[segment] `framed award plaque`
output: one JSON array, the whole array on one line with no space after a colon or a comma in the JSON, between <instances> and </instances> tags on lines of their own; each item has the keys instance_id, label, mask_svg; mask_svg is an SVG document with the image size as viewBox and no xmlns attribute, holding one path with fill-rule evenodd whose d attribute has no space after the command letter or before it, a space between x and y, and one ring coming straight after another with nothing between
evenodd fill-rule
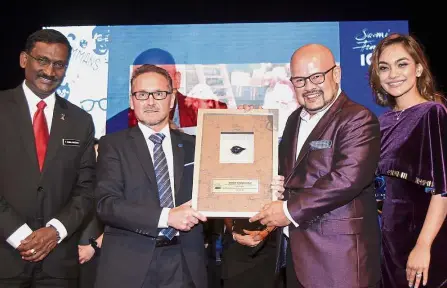
<instances>
[{"instance_id":1,"label":"framed award plaque","mask_svg":"<svg viewBox=\"0 0 447 288\"><path fill-rule=\"evenodd\" d=\"M199 109L196 137L195 163L193 184L192 207L208 217L215 218L225 217L242 218L248 218L259 212L264 205L276 199L270 188L272 177L278 173L278 109L255 109L247 111L240 109Z\"/></svg>"}]
</instances>

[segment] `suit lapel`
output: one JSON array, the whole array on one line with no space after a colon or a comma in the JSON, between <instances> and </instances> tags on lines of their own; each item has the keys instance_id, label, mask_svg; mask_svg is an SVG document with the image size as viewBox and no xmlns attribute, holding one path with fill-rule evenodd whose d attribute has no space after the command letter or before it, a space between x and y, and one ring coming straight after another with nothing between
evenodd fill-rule
<instances>
[{"instance_id":1,"label":"suit lapel","mask_svg":"<svg viewBox=\"0 0 447 288\"><path fill-rule=\"evenodd\" d=\"M6 109L10 114L10 119L12 119L12 123L16 123L17 126L20 132L18 133L22 139L25 150L29 157L32 166L36 172L40 174L37 158L35 143L34 134L30 112L28 105L26 101L25 95L21 86L18 86L13 93L13 97L9 100L12 105L11 109Z\"/></svg>"},{"instance_id":2,"label":"suit lapel","mask_svg":"<svg viewBox=\"0 0 447 288\"><path fill-rule=\"evenodd\" d=\"M174 172L174 182L175 196L177 200L178 198L179 193L180 189L181 181L183 175L184 165L184 152L183 145L181 139L181 135L177 132L175 130L171 130L171 139L173 156ZM180 201L176 201L176 205L177 207Z\"/></svg>"},{"instance_id":3,"label":"suit lapel","mask_svg":"<svg viewBox=\"0 0 447 288\"><path fill-rule=\"evenodd\" d=\"M342 107L346 99L346 98L342 92L338 98L329 109L321 119L312 131L306 140L301 149L299 155L295 164L294 169L298 166L305 156L309 152L310 146L310 142L318 140L322 135L325 131L328 126L333 120L337 113L341 111L341 107Z\"/></svg>"},{"instance_id":4,"label":"suit lapel","mask_svg":"<svg viewBox=\"0 0 447 288\"><path fill-rule=\"evenodd\" d=\"M68 115L68 108L66 103L58 96L56 96L55 106L54 109L47 150L44 162L43 172L42 175L48 170L49 164L56 155L59 149L62 145L62 142L64 131L66 131L69 124L71 122L70 115ZM62 118L61 115L65 115Z\"/></svg>"},{"instance_id":5,"label":"suit lapel","mask_svg":"<svg viewBox=\"0 0 447 288\"><path fill-rule=\"evenodd\" d=\"M300 115L303 108L299 108L295 113L291 119L292 123L296 123L296 125L289 125L291 131L284 131L283 136L284 143L285 147L284 146L284 151L286 151L286 156L284 160L285 168L282 172L286 175L290 174L295 164L296 158L296 154L298 133L301 121Z\"/></svg>"},{"instance_id":6,"label":"suit lapel","mask_svg":"<svg viewBox=\"0 0 447 288\"><path fill-rule=\"evenodd\" d=\"M129 135L131 139L134 150L141 165L147 177L149 178L150 182L156 184L156 178L152 160L148 148L146 141L141 131L137 125L129 130Z\"/></svg>"}]
</instances>

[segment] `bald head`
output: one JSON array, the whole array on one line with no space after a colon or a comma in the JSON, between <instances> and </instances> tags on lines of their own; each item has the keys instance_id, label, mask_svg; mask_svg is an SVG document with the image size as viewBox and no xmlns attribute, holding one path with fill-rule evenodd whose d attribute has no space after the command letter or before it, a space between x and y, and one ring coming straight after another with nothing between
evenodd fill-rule
<instances>
[{"instance_id":1,"label":"bald head","mask_svg":"<svg viewBox=\"0 0 447 288\"><path fill-rule=\"evenodd\" d=\"M338 91L339 84L341 80L341 69L336 64L334 56L330 49L323 45L317 44L308 44L297 49L293 54L291 58L290 69L292 78L291 79L295 89L297 100L310 114L315 114L322 110L332 103Z\"/></svg>"},{"instance_id":2,"label":"bald head","mask_svg":"<svg viewBox=\"0 0 447 288\"><path fill-rule=\"evenodd\" d=\"M327 70L335 64L335 59L330 49L323 45L319 44L308 44L301 47L294 52L291 59L291 66L295 65L299 65L314 66L328 67Z\"/></svg>"}]
</instances>

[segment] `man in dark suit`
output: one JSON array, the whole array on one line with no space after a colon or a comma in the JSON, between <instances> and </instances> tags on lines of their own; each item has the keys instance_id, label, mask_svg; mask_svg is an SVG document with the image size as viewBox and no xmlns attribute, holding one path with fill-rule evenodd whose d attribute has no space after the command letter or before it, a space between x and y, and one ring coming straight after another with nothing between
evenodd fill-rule
<instances>
[{"instance_id":1,"label":"man in dark suit","mask_svg":"<svg viewBox=\"0 0 447 288\"><path fill-rule=\"evenodd\" d=\"M203 228L199 221L206 221L205 217L191 208L195 141L194 137L169 128L169 113L175 102L171 77L167 71L154 65L144 65L136 69L131 80L131 93L130 104L138 121L137 126L107 135L100 139L98 162L98 180L95 192L98 201L97 210L99 218L105 225L104 236L96 283L97 288L126 287L190 287L203 288L207 286L205 249L204 245Z\"/></svg>"},{"instance_id":2,"label":"man in dark suit","mask_svg":"<svg viewBox=\"0 0 447 288\"><path fill-rule=\"evenodd\" d=\"M102 243L104 225L99 220L94 209L93 212L89 215L81 228L82 230L81 236L79 240L78 251L79 255L80 271L78 288L87 288L94 287L97 267L98 265Z\"/></svg>"},{"instance_id":3,"label":"man in dark suit","mask_svg":"<svg viewBox=\"0 0 447 288\"><path fill-rule=\"evenodd\" d=\"M380 279L379 247L380 239L376 205L373 188L374 173L379 159L380 147L380 134L378 119L366 108L350 100L340 88L341 68L337 65L329 48L319 45L311 44L302 47L295 52L291 60L291 81L294 85L298 102L302 106L290 115L285 128L279 151L279 174L285 176L276 178L272 184L275 190L284 190L285 201L276 201L265 206L251 221L259 220L263 225L285 227L282 231L288 245L287 257L287 287L376 287Z\"/></svg>"},{"instance_id":4,"label":"man in dark suit","mask_svg":"<svg viewBox=\"0 0 447 288\"><path fill-rule=\"evenodd\" d=\"M98 262L100 255L100 249L102 244L104 225L99 220L97 216L96 209L92 209L90 213L86 218L81 228L81 234L78 247L79 258L79 262L81 265L79 279L78 288L87 288L94 287ZM97 157L97 152L99 140L95 138L94 146Z\"/></svg>"},{"instance_id":5,"label":"man in dark suit","mask_svg":"<svg viewBox=\"0 0 447 288\"><path fill-rule=\"evenodd\" d=\"M0 129L2 133L0 144L0 236L4 239L0 243L0 287L76 287L78 274L78 253L79 228L85 217L93 207L93 185L95 172L94 127L92 119L89 114L55 94L55 90L63 80L70 56L71 48L68 41L63 34L54 30L40 30L29 36L24 50L20 55L20 66L25 69L25 81L17 87L0 93Z\"/></svg>"}]
</instances>

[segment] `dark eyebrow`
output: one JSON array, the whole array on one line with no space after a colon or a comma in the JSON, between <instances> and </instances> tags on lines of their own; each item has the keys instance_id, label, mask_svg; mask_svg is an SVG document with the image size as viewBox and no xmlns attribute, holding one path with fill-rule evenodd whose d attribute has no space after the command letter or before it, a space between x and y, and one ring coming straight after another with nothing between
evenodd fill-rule
<instances>
[{"instance_id":1,"label":"dark eyebrow","mask_svg":"<svg viewBox=\"0 0 447 288\"><path fill-rule=\"evenodd\" d=\"M43 55L37 54L33 57L40 58L44 58L48 59L50 58Z\"/></svg>"},{"instance_id":2,"label":"dark eyebrow","mask_svg":"<svg viewBox=\"0 0 447 288\"><path fill-rule=\"evenodd\" d=\"M405 57L403 57L399 59L396 61L396 63L402 61L402 60L406 60L409 61L409 59Z\"/></svg>"},{"instance_id":3,"label":"dark eyebrow","mask_svg":"<svg viewBox=\"0 0 447 288\"><path fill-rule=\"evenodd\" d=\"M403 58L399 58L399 59L394 62L397 63L404 60L408 61L410 60L406 57L401 57ZM379 64L384 64L388 65L388 63L384 61L379 61Z\"/></svg>"},{"instance_id":4,"label":"dark eyebrow","mask_svg":"<svg viewBox=\"0 0 447 288\"><path fill-rule=\"evenodd\" d=\"M49 58L49 57L42 55L36 55L35 58L40 59L44 59L52 61L56 63L65 63L65 61L63 60L54 60Z\"/></svg>"}]
</instances>

